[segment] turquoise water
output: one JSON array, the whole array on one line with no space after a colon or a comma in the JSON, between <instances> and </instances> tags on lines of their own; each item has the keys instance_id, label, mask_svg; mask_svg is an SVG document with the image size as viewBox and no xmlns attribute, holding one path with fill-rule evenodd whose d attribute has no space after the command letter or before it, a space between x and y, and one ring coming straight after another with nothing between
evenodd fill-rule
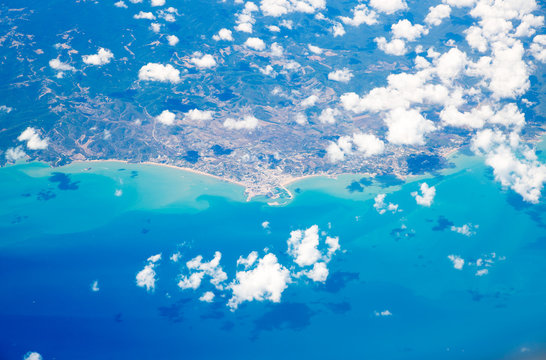
<instances>
[{"instance_id":1,"label":"turquoise water","mask_svg":"<svg viewBox=\"0 0 546 360\"><path fill-rule=\"evenodd\" d=\"M0 299L0 359L20 359L27 351L37 351L46 359L191 359L195 358L286 359L318 358L379 359L536 359L546 355L546 203L524 204L518 195L499 186L480 159L458 155L451 159L456 167L434 177L412 178L402 184L364 180L361 189L350 191L346 188L361 177L343 175L336 179L308 178L287 187L296 197L284 206L270 206L264 201L246 202L242 187L185 171L156 166L110 162L80 163L53 169L41 163L22 164L0 169L0 271L3 281ZM233 313L226 305L230 293L218 293L212 304L198 301L205 288L194 291L177 288L177 277L186 261L200 254L209 261L217 250L223 254L221 264L231 280L234 276L236 259L255 250L264 255L263 248L276 254L282 264L291 264L285 246L291 230L308 228L315 223L330 236L338 236L343 251L328 264L330 273L325 285L299 279L287 287L279 304L265 301L244 303ZM151 255L163 253L163 259L156 269L157 279L154 293L136 286L135 277ZM436 187L437 194L430 208L419 206L411 195L423 180ZM386 201L398 204L402 212L379 214L373 206L376 193L387 193ZM470 224L474 234L468 237L450 230L451 226ZM475 276L480 267L473 264L479 259L492 261L485 276ZM448 256L454 254L466 259L462 270L455 269ZM183 261L176 264L168 261L168 257L179 250ZM388 309L392 316L375 316ZM90 290L96 279L100 291ZM261 227L264 220L269 222L268 230Z\"/></svg>"}]
</instances>

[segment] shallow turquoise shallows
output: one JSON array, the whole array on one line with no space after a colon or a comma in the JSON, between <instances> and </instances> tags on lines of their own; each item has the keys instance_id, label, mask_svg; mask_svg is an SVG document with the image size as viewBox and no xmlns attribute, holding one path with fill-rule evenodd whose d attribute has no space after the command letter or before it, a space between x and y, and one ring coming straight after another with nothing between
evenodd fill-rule
<instances>
[{"instance_id":1,"label":"shallow turquoise shallows","mask_svg":"<svg viewBox=\"0 0 546 360\"><path fill-rule=\"evenodd\" d=\"M242 187L212 178L167 167L109 162L78 163L55 169L39 163L21 164L0 169L0 359L20 359L29 351L37 351L46 359L498 359L546 358L546 203L528 204L510 189L502 189L481 159L456 155L450 160L457 166L433 177L413 178L396 186L378 182L355 176L341 176L337 179L309 178L287 186L296 197L282 206L272 206L263 201L246 201ZM187 261L198 255L209 261L216 250L222 253L221 265L232 280L237 259L256 249L262 256L265 250L275 253L281 263L291 267L285 244L292 230L307 228L315 224L329 236L338 236L342 251L329 264L329 278L322 284L295 278L282 295L281 302L243 302L235 312L226 307L230 291L219 292L212 303L198 301L201 294L213 288L206 282L197 290L181 290L176 283ZM162 253L162 261L156 266L157 278L154 292L137 286L135 277L151 255ZM431 207L419 206L411 195L423 181L436 188L436 196ZM379 214L373 206L376 194L386 192L385 202L399 205L400 212ZM455 269L450 254L466 260L462 269ZM467 224L469 236L451 230ZM168 258L177 251L182 255L178 264Z\"/></svg>"}]
</instances>

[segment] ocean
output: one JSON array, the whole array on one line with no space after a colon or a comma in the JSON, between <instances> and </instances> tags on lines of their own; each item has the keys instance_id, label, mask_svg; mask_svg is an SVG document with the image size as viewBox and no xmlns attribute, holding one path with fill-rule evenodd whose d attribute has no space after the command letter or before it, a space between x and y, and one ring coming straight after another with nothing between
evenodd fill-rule
<instances>
[{"instance_id":1,"label":"ocean","mask_svg":"<svg viewBox=\"0 0 546 360\"><path fill-rule=\"evenodd\" d=\"M338 359L537 359L546 357L546 203L528 204L512 191L501 187L480 158L456 154L450 160L454 166L432 176L413 177L404 183L390 177L372 178L347 174L334 179L314 176L288 185L295 198L275 207L260 199L247 202L242 187L207 176L161 166L104 161L72 164L54 169L42 163L26 163L0 168L0 271L2 279L0 302L0 359L21 359L29 350L38 352L46 359ZM330 236L338 236L341 250L328 264L329 274L325 283L295 278L282 294L281 302L260 301L244 302L233 312L227 305L230 291L218 291L205 282L197 291L177 287L178 276L185 271L185 262L201 254L207 262L217 250L222 253L221 265L231 281L235 273L237 259L253 251L275 253L280 263L292 267L286 244L291 231L314 226ZM162 260L157 263L155 289L150 291L136 285L135 275L146 266L148 257L162 253ZM437 189L431 207L418 205L411 194L424 182ZM399 207L381 214L374 208L374 197L385 192L385 201ZM198 300L206 289L217 293L212 303ZM456 269L450 255L465 260L462 269ZM180 253L180 262L168 260L174 253Z\"/></svg>"}]
</instances>

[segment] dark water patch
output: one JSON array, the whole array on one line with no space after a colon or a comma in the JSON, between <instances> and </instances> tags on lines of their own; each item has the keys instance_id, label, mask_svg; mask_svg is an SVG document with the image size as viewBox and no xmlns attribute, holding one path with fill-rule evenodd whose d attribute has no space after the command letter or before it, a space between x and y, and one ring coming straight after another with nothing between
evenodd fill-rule
<instances>
[{"instance_id":1,"label":"dark water patch","mask_svg":"<svg viewBox=\"0 0 546 360\"><path fill-rule=\"evenodd\" d=\"M331 311L336 314L344 314L351 310L352 308L350 303L348 302L342 302L338 303L326 303L325 306Z\"/></svg>"},{"instance_id":2,"label":"dark water patch","mask_svg":"<svg viewBox=\"0 0 546 360\"><path fill-rule=\"evenodd\" d=\"M331 274L327 279L325 283L318 285L318 289L324 291L332 293L336 293L346 287L348 283L352 281L359 280L359 274L351 272L343 272L339 271L341 272L336 272Z\"/></svg>"},{"instance_id":3,"label":"dark water patch","mask_svg":"<svg viewBox=\"0 0 546 360\"><path fill-rule=\"evenodd\" d=\"M351 193L356 192L363 192L364 188L360 183L361 182L353 181L345 188Z\"/></svg>"},{"instance_id":4,"label":"dark water patch","mask_svg":"<svg viewBox=\"0 0 546 360\"><path fill-rule=\"evenodd\" d=\"M228 101L236 97L232 90L228 89L226 89L221 93L217 95L217 96L220 101Z\"/></svg>"},{"instance_id":5,"label":"dark water patch","mask_svg":"<svg viewBox=\"0 0 546 360\"><path fill-rule=\"evenodd\" d=\"M309 326L311 317L317 313L304 303L281 303L270 305L273 308L254 321L254 330L253 339L257 338L262 331L269 331L291 329L289 330L299 331L304 329Z\"/></svg>"},{"instance_id":6,"label":"dark water patch","mask_svg":"<svg viewBox=\"0 0 546 360\"><path fill-rule=\"evenodd\" d=\"M28 197L26 198L33 196L29 193L24 193L20 195L23 197Z\"/></svg>"},{"instance_id":7,"label":"dark water patch","mask_svg":"<svg viewBox=\"0 0 546 360\"><path fill-rule=\"evenodd\" d=\"M54 172L50 178L49 176L49 181L54 183L58 183L57 187L61 190L76 190L79 188L78 185L81 181L71 182L70 177L70 175L64 173L58 172Z\"/></svg>"},{"instance_id":8,"label":"dark water patch","mask_svg":"<svg viewBox=\"0 0 546 360\"><path fill-rule=\"evenodd\" d=\"M404 238L413 238L415 235L414 231L409 229L404 226L399 227L401 228L395 228L391 230L390 235L397 241Z\"/></svg>"},{"instance_id":9,"label":"dark water patch","mask_svg":"<svg viewBox=\"0 0 546 360\"><path fill-rule=\"evenodd\" d=\"M193 150L190 150L185 153L187 154L183 156L183 159L192 164L193 164L197 163L200 157L198 152Z\"/></svg>"},{"instance_id":10,"label":"dark water patch","mask_svg":"<svg viewBox=\"0 0 546 360\"><path fill-rule=\"evenodd\" d=\"M114 322L119 323L123 322L122 313L118 313L114 315Z\"/></svg>"},{"instance_id":11,"label":"dark water patch","mask_svg":"<svg viewBox=\"0 0 546 360\"><path fill-rule=\"evenodd\" d=\"M396 176L392 174L381 174L374 177L374 180L379 183L383 187L387 187L401 185L405 182L404 181Z\"/></svg>"},{"instance_id":12,"label":"dark water patch","mask_svg":"<svg viewBox=\"0 0 546 360\"><path fill-rule=\"evenodd\" d=\"M45 190L41 190L37 195L37 200L42 201L47 201L52 199L56 197L56 195L53 191L48 189L43 189Z\"/></svg>"},{"instance_id":13,"label":"dark water patch","mask_svg":"<svg viewBox=\"0 0 546 360\"><path fill-rule=\"evenodd\" d=\"M136 178L139 174L139 172L135 170L134 170L132 171L131 172L131 178Z\"/></svg>"},{"instance_id":14,"label":"dark water patch","mask_svg":"<svg viewBox=\"0 0 546 360\"><path fill-rule=\"evenodd\" d=\"M414 174L423 174L427 172L433 172L439 170L443 167L443 158L437 155L417 154L412 154L406 158L409 173Z\"/></svg>"},{"instance_id":15,"label":"dark water patch","mask_svg":"<svg viewBox=\"0 0 546 360\"><path fill-rule=\"evenodd\" d=\"M225 321L220 328L221 330L226 331L230 331L234 328L235 324L233 321Z\"/></svg>"},{"instance_id":16,"label":"dark water patch","mask_svg":"<svg viewBox=\"0 0 546 360\"><path fill-rule=\"evenodd\" d=\"M449 229L455 224L443 216L439 216L436 224L432 229L434 231L443 231L447 229Z\"/></svg>"},{"instance_id":17,"label":"dark water patch","mask_svg":"<svg viewBox=\"0 0 546 360\"><path fill-rule=\"evenodd\" d=\"M129 90L114 92L110 93L109 96L113 98L128 100L133 100L134 98L137 94L138 93L137 90L131 89L127 89Z\"/></svg>"},{"instance_id":18,"label":"dark water patch","mask_svg":"<svg viewBox=\"0 0 546 360\"><path fill-rule=\"evenodd\" d=\"M168 306L164 306L158 307L158 309L160 316L167 318L170 322L177 323L184 321L183 312L183 308L192 300L188 298L178 300L178 301Z\"/></svg>"},{"instance_id":19,"label":"dark water patch","mask_svg":"<svg viewBox=\"0 0 546 360\"><path fill-rule=\"evenodd\" d=\"M142 234L146 234L150 232L150 229L144 228L142 228L141 232Z\"/></svg>"},{"instance_id":20,"label":"dark water patch","mask_svg":"<svg viewBox=\"0 0 546 360\"><path fill-rule=\"evenodd\" d=\"M374 183L373 182L370 178L366 177L364 177L359 180L359 183L364 186L370 186Z\"/></svg>"},{"instance_id":21,"label":"dark water patch","mask_svg":"<svg viewBox=\"0 0 546 360\"><path fill-rule=\"evenodd\" d=\"M182 101L178 98L169 98L165 100L165 106L172 111L187 112L190 110L197 108L197 107L198 106L193 103L189 102L190 103L182 103Z\"/></svg>"},{"instance_id":22,"label":"dark water patch","mask_svg":"<svg viewBox=\"0 0 546 360\"><path fill-rule=\"evenodd\" d=\"M211 149L216 156L228 155L232 153L233 151L232 149L226 148L223 147L217 144L213 146L212 145Z\"/></svg>"},{"instance_id":23,"label":"dark water patch","mask_svg":"<svg viewBox=\"0 0 546 360\"><path fill-rule=\"evenodd\" d=\"M28 219L28 216L24 215L15 215L13 218L13 220L11 222L12 225L18 224L22 222L27 219Z\"/></svg>"}]
</instances>

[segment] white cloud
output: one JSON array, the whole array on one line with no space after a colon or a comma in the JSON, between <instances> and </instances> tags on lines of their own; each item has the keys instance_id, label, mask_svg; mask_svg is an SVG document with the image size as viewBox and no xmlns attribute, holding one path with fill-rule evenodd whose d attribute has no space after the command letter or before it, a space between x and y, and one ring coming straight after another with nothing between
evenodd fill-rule
<instances>
[{"instance_id":1,"label":"white cloud","mask_svg":"<svg viewBox=\"0 0 546 360\"><path fill-rule=\"evenodd\" d=\"M155 290L156 274L154 269L155 265L154 263L148 263L136 276L137 286L141 287L145 287L148 292Z\"/></svg>"},{"instance_id":2,"label":"white cloud","mask_svg":"<svg viewBox=\"0 0 546 360\"><path fill-rule=\"evenodd\" d=\"M98 280L95 280L91 285L91 291L94 292L98 292L100 290Z\"/></svg>"},{"instance_id":3,"label":"white cloud","mask_svg":"<svg viewBox=\"0 0 546 360\"><path fill-rule=\"evenodd\" d=\"M261 225L263 229L268 229L270 225L269 221L263 221Z\"/></svg>"},{"instance_id":4,"label":"white cloud","mask_svg":"<svg viewBox=\"0 0 546 360\"><path fill-rule=\"evenodd\" d=\"M323 49L320 48L320 47L309 44L308 45L308 49L313 53L319 55L323 53Z\"/></svg>"},{"instance_id":5,"label":"white cloud","mask_svg":"<svg viewBox=\"0 0 546 360\"><path fill-rule=\"evenodd\" d=\"M68 64L62 62L58 59L52 59L49 61L49 65L52 69L62 71L76 71L76 69L72 66Z\"/></svg>"},{"instance_id":6,"label":"white cloud","mask_svg":"<svg viewBox=\"0 0 546 360\"><path fill-rule=\"evenodd\" d=\"M344 152L337 143L333 142L331 142L326 149L328 160L333 163L344 160L345 156Z\"/></svg>"},{"instance_id":7,"label":"white cloud","mask_svg":"<svg viewBox=\"0 0 546 360\"><path fill-rule=\"evenodd\" d=\"M421 195L419 192L412 192L411 194L415 199L417 203L418 204L424 206L429 207L432 205L434 198L436 194L436 190L434 186L430 187L427 183L422 183L420 186Z\"/></svg>"},{"instance_id":8,"label":"white cloud","mask_svg":"<svg viewBox=\"0 0 546 360\"><path fill-rule=\"evenodd\" d=\"M35 128L31 127L27 127L17 138L20 142L26 141L26 145L29 150L45 150L48 146L48 139L46 138L42 139Z\"/></svg>"},{"instance_id":9,"label":"white cloud","mask_svg":"<svg viewBox=\"0 0 546 360\"><path fill-rule=\"evenodd\" d=\"M336 117L341 115L341 113L338 109L334 108L327 108L323 110L322 111L318 118L321 123L326 124L334 124L336 121Z\"/></svg>"},{"instance_id":10,"label":"white cloud","mask_svg":"<svg viewBox=\"0 0 546 360\"><path fill-rule=\"evenodd\" d=\"M0 105L0 112L4 112L9 114L9 113L14 109L5 105Z\"/></svg>"},{"instance_id":11,"label":"white cloud","mask_svg":"<svg viewBox=\"0 0 546 360\"><path fill-rule=\"evenodd\" d=\"M317 95L310 95L310 96L306 98L300 102L300 106L304 108L313 107L319 99Z\"/></svg>"},{"instance_id":12,"label":"white cloud","mask_svg":"<svg viewBox=\"0 0 546 360\"><path fill-rule=\"evenodd\" d=\"M326 6L326 0L260 0L260 9L265 16L279 17L286 14L294 12L313 13L318 10L323 10Z\"/></svg>"},{"instance_id":13,"label":"white cloud","mask_svg":"<svg viewBox=\"0 0 546 360\"><path fill-rule=\"evenodd\" d=\"M163 24L157 23L151 23L150 28L153 32L158 33L160 32L162 25Z\"/></svg>"},{"instance_id":14,"label":"white cloud","mask_svg":"<svg viewBox=\"0 0 546 360\"><path fill-rule=\"evenodd\" d=\"M425 23L436 26L440 25L444 18L449 18L451 13L451 8L449 5L443 4L439 4L438 6L432 7L429 8L429 12L426 17L425 19Z\"/></svg>"},{"instance_id":15,"label":"white cloud","mask_svg":"<svg viewBox=\"0 0 546 360\"><path fill-rule=\"evenodd\" d=\"M118 7L119 8L127 8L127 6L124 1L120 1L122 0L118 1L115 4L114 2L114 6Z\"/></svg>"},{"instance_id":16,"label":"white cloud","mask_svg":"<svg viewBox=\"0 0 546 360\"><path fill-rule=\"evenodd\" d=\"M18 146L16 147L12 147L7 149L5 155L6 160L13 163L18 161L24 159L27 155L24 151L22 146Z\"/></svg>"},{"instance_id":17,"label":"white cloud","mask_svg":"<svg viewBox=\"0 0 546 360\"><path fill-rule=\"evenodd\" d=\"M113 53L109 50L104 48L99 48L98 53L96 54L90 55L86 55L82 56L83 62L89 65L101 66L102 65L108 64L114 57Z\"/></svg>"},{"instance_id":18,"label":"white cloud","mask_svg":"<svg viewBox=\"0 0 546 360\"><path fill-rule=\"evenodd\" d=\"M475 4L477 0L444 0L443 2L455 7L469 7Z\"/></svg>"},{"instance_id":19,"label":"white cloud","mask_svg":"<svg viewBox=\"0 0 546 360\"><path fill-rule=\"evenodd\" d=\"M470 65L469 73L471 74L483 77L489 81L487 87L492 91L495 98L514 98L525 93L529 88L530 84L529 79L529 71L528 67L523 59L524 51L523 44L519 41L515 41L511 47L502 42L496 42L492 44L493 52L493 57L483 57L477 62Z\"/></svg>"},{"instance_id":20,"label":"white cloud","mask_svg":"<svg viewBox=\"0 0 546 360\"><path fill-rule=\"evenodd\" d=\"M326 237L324 243L327 247L326 253L319 248L320 244L319 229L317 225L314 225L305 230L295 230L290 233L290 237L287 242L288 248L287 252L293 259L296 264L301 268L307 268L294 275L297 277L303 275L314 281L323 282L327 279L329 272L326 264L331 260L332 256L340 249L339 238Z\"/></svg>"},{"instance_id":21,"label":"white cloud","mask_svg":"<svg viewBox=\"0 0 546 360\"><path fill-rule=\"evenodd\" d=\"M41 355L39 353L35 352L27 352L24 357L23 360L41 360L43 359Z\"/></svg>"},{"instance_id":22,"label":"white cloud","mask_svg":"<svg viewBox=\"0 0 546 360\"><path fill-rule=\"evenodd\" d=\"M219 30L218 34L214 35L213 38L216 41L224 40L225 41L233 41L232 31L228 29L224 28L223 28Z\"/></svg>"},{"instance_id":23,"label":"white cloud","mask_svg":"<svg viewBox=\"0 0 546 360\"><path fill-rule=\"evenodd\" d=\"M284 52L284 50L282 46L275 42L276 43L271 44L271 55L275 57L282 57Z\"/></svg>"},{"instance_id":24,"label":"white cloud","mask_svg":"<svg viewBox=\"0 0 546 360\"><path fill-rule=\"evenodd\" d=\"M375 311L374 314L377 317L387 317L392 316L392 314L389 310L386 310L382 311Z\"/></svg>"},{"instance_id":25,"label":"white cloud","mask_svg":"<svg viewBox=\"0 0 546 360\"><path fill-rule=\"evenodd\" d=\"M364 4L360 4L351 10L353 14L353 18L347 17L340 17L340 19L344 24L354 26L359 26L364 23L367 25L372 25L378 23L377 17L377 13L368 9L368 7Z\"/></svg>"},{"instance_id":26,"label":"white cloud","mask_svg":"<svg viewBox=\"0 0 546 360\"><path fill-rule=\"evenodd\" d=\"M134 15L134 19L141 19L154 20L156 19L155 15L152 14L154 13L141 11L139 13Z\"/></svg>"},{"instance_id":27,"label":"white cloud","mask_svg":"<svg viewBox=\"0 0 546 360\"><path fill-rule=\"evenodd\" d=\"M202 54L198 52L199 53L194 53L191 59L190 60L193 64L199 68L204 69L208 69L216 66L217 64L213 56L209 54L202 55Z\"/></svg>"},{"instance_id":28,"label":"white cloud","mask_svg":"<svg viewBox=\"0 0 546 360\"><path fill-rule=\"evenodd\" d=\"M253 25L250 23L241 23L235 26L235 30L240 32L251 33L253 32Z\"/></svg>"},{"instance_id":29,"label":"white cloud","mask_svg":"<svg viewBox=\"0 0 546 360\"><path fill-rule=\"evenodd\" d=\"M488 269L479 269L478 271L477 269L475 276L483 276L488 274Z\"/></svg>"},{"instance_id":30,"label":"white cloud","mask_svg":"<svg viewBox=\"0 0 546 360\"><path fill-rule=\"evenodd\" d=\"M245 41L244 45L249 48L253 49L257 51L262 51L264 50L266 46L264 42L264 41L259 38L255 37L250 37Z\"/></svg>"},{"instance_id":31,"label":"white cloud","mask_svg":"<svg viewBox=\"0 0 546 360\"><path fill-rule=\"evenodd\" d=\"M534 37L533 41L530 46L530 51L534 58L543 63L546 63L546 35L538 35Z\"/></svg>"},{"instance_id":32,"label":"white cloud","mask_svg":"<svg viewBox=\"0 0 546 360\"><path fill-rule=\"evenodd\" d=\"M404 0L370 0L369 5L378 11L388 14L392 14L400 10L406 10L408 7Z\"/></svg>"},{"instance_id":33,"label":"white cloud","mask_svg":"<svg viewBox=\"0 0 546 360\"><path fill-rule=\"evenodd\" d=\"M176 119L176 115L168 110L165 110L161 112L161 114L155 117L156 121L168 126L173 125L174 125Z\"/></svg>"},{"instance_id":34,"label":"white cloud","mask_svg":"<svg viewBox=\"0 0 546 360\"><path fill-rule=\"evenodd\" d=\"M178 285L181 289L191 289L196 290L201 284L201 282L204 276L204 272L194 272L196 273L192 273L189 277L184 276L179 280Z\"/></svg>"},{"instance_id":35,"label":"white cloud","mask_svg":"<svg viewBox=\"0 0 546 360\"><path fill-rule=\"evenodd\" d=\"M213 116L213 111L195 109L191 109L186 113L185 118L189 120L196 121L202 121L211 120Z\"/></svg>"},{"instance_id":36,"label":"white cloud","mask_svg":"<svg viewBox=\"0 0 546 360\"><path fill-rule=\"evenodd\" d=\"M398 108L389 112L385 118L385 122L388 127L387 139L390 143L402 145L424 145L425 141L424 136L428 133L433 131L436 129L432 121L426 119L417 111L412 109L408 110L402 108Z\"/></svg>"},{"instance_id":37,"label":"white cloud","mask_svg":"<svg viewBox=\"0 0 546 360\"><path fill-rule=\"evenodd\" d=\"M345 35L346 32L342 24L338 22L337 22L333 24L332 30L334 37L342 36Z\"/></svg>"},{"instance_id":38,"label":"white cloud","mask_svg":"<svg viewBox=\"0 0 546 360\"><path fill-rule=\"evenodd\" d=\"M256 128L259 124L259 120L253 116L251 115L245 115L243 119L241 120L237 120L232 118L228 118L224 121L223 126L229 129L236 130L251 130Z\"/></svg>"},{"instance_id":39,"label":"white cloud","mask_svg":"<svg viewBox=\"0 0 546 360\"><path fill-rule=\"evenodd\" d=\"M326 281L329 274L329 271L327 267L327 264L323 262L316 262L318 263L314 263L312 268L308 270L303 271L301 275L304 275L315 282L324 282Z\"/></svg>"},{"instance_id":40,"label":"white cloud","mask_svg":"<svg viewBox=\"0 0 546 360\"><path fill-rule=\"evenodd\" d=\"M379 214L383 215L387 211L391 211L393 214L403 210L399 210L399 205L397 204L389 203L385 203L386 194L379 194L375 196L374 200L374 204L373 206Z\"/></svg>"},{"instance_id":41,"label":"white cloud","mask_svg":"<svg viewBox=\"0 0 546 360\"><path fill-rule=\"evenodd\" d=\"M160 6L164 6L165 4L165 0L151 0L151 6L156 7Z\"/></svg>"},{"instance_id":42,"label":"white cloud","mask_svg":"<svg viewBox=\"0 0 546 360\"><path fill-rule=\"evenodd\" d=\"M380 37L373 39L377 44L378 48L387 54L398 56L401 56L407 53L406 45L404 40L395 38L388 42L385 37Z\"/></svg>"},{"instance_id":43,"label":"white cloud","mask_svg":"<svg viewBox=\"0 0 546 360\"><path fill-rule=\"evenodd\" d=\"M289 240L287 241L288 247L288 254L293 257L295 262L300 266L305 266L312 265L320 259L321 253L318 249L319 242L318 225L314 225L304 231L300 230L291 231Z\"/></svg>"},{"instance_id":44,"label":"white cloud","mask_svg":"<svg viewBox=\"0 0 546 360\"><path fill-rule=\"evenodd\" d=\"M237 261L237 266L242 265L243 265L245 269L247 269L255 263L258 258L258 254L256 251L252 251L246 258L243 258L241 255Z\"/></svg>"},{"instance_id":45,"label":"white cloud","mask_svg":"<svg viewBox=\"0 0 546 360\"><path fill-rule=\"evenodd\" d=\"M473 108L468 112L461 112L454 106L448 106L443 109L440 114L440 118L444 123L446 125L455 127L472 128L478 129L483 127L487 119L491 118L493 115L493 111L490 106L486 105L474 108Z\"/></svg>"},{"instance_id":46,"label":"white cloud","mask_svg":"<svg viewBox=\"0 0 546 360\"><path fill-rule=\"evenodd\" d=\"M183 289L197 289L200 285L202 280L205 275L210 277L210 283L220 290L223 289L222 283L227 280L227 275L220 266L220 262L222 255L220 252L216 251L212 260L208 262L202 262L202 256L200 255L187 262L186 265L191 274L188 276L181 276L178 286Z\"/></svg>"},{"instance_id":47,"label":"white cloud","mask_svg":"<svg viewBox=\"0 0 546 360\"><path fill-rule=\"evenodd\" d=\"M353 136L353 143L357 146L358 151L362 152L365 157L377 155L383 153L384 149L384 143L374 135L372 134L355 133Z\"/></svg>"},{"instance_id":48,"label":"white cloud","mask_svg":"<svg viewBox=\"0 0 546 360\"><path fill-rule=\"evenodd\" d=\"M331 80L344 83L348 83L354 75L352 73L349 69L345 68L342 68L344 69L334 71L329 73L328 75L328 79Z\"/></svg>"},{"instance_id":49,"label":"white cloud","mask_svg":"<svg viewBox=\"0 0 546 360\"><path fill-rule=\"evenodd\" d=\"M257 264L250 269L242 271L237 271L235 280L229 286L233 294L228 303L229 307L234 311L242 302L255 300L260 301L268 300L274 302L280 302L282 293L287 287L291 280L289 270L277 262L277 257L270 253L259 259Z\"/></svg>"},{"instance_id":50,"label":"white cloud","mask_svg":"<svg viewBox=\"0 0 546 360\"><path fill-rule=\"evenodd\" d=\"M451 231L456 232L463 235L468 237L474 235L475 233L472 229L472 224L465 224L459 227L453 226L451 226Z\"/></svg>"},{"instance_id":51,"label":"white cloud","mask_svg":"<svg viewBox=\"0 0 546 360\"><path fill-rule=\"evenodd\" d=\"M178 44L179 42L179 38L175 35L168 35L167 38L168 43L170 46L174 46Z\"/></svg>"},{"instance_id":52,"label":"white cloud","mask_svg":"<svg viewBox=\"0 0 546 360\"><path fill-rule=\"evenodd\" d=\"M215 294L211 291L206 291L199 299L200 301L205 302L211 303L213 300L215 296Z\"/></svg>"},{"instance_id":53,"label":"white cloud","mask_svg":"<svg viewBox=\"0 0 546 360\"><path fill-rule=\"evenodd\" d=\"M458 270L462 270L463 266L464 266L465 260L460 257L461 256L453 255L453 254L448 256L448 259L453 263L453 267Z\"/></svg>"},{"instance_id":54,"label":"white cloud","mask_svg":"<svg viewBox=\"0 0 546 360\"><path fill-rule=\"evenodd\" d=\"M418 24L412 25L410 21L406 19L403 19L394 24L391 27L391 32L395 38L401 38L405 39L409 41L413 41L424 35L428 34L428 30L422 25Z\"/></svg>"},{"instance_id":55,"label":"white cloud","mask_svg":"<svg viewBox=\"0 0 546 360\"><path fill-rule=\"evenodd\" d=\"M180 71L176 69L170 64L164 65L157 63L149 63L140 69L138 74L139 80L148 81L170 82L174 84L180 82Z\"/></svg>"}]
</instances>

